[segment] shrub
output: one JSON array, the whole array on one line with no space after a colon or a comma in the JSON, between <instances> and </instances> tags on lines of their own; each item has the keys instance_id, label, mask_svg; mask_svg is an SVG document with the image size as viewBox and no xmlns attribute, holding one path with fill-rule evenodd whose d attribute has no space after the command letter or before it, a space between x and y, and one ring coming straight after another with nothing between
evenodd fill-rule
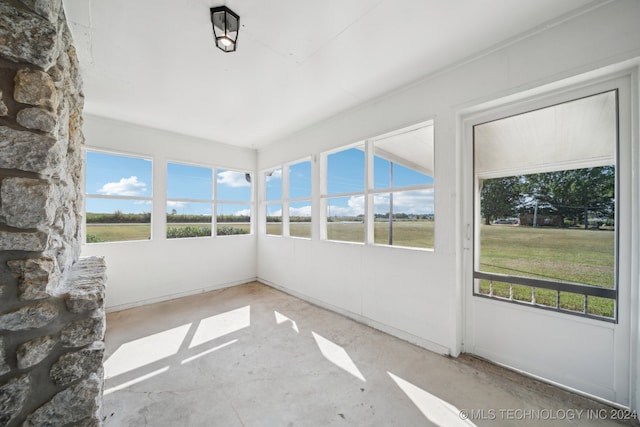
<instances>
[{"instance_id":1,"label":"shrub","mask_svg":"<svg viewBox=\"0 0 640 427\"><path fill-rule=\"evenodd\" d=\"M249 234L249 231L244 229L230 226L219 226L217 230L217 235L234 235L245 234Z\"/></svg>"},{"instance_id":2,"label":"shrub","mask_svg":"<svg viewBox=\"0 0 640 427\"><path fill-rule=\"evenodd\" d=\"M206 227L192 226L188 226L184 227L167 227L167 238L181 238L196 237L211 236L211 232L210 228Z\"/></svg>"},{"instance_id":3,"label":"shrub","mask_svg":"<svg viewBox=\"0 0 640 427\"><path fill-rule=\"evenodd\" d=\"M97 243L104 242L106 241L93 234L87 234L86 239L86 243Z\"/></svg>"},{"instance_id":4,"label":"shrub","mask_svg":"<svg viewBox=\"0 0 640 427\"><path fill-rule=\"evenodd\" d=\"M198 215L176 214L167 214L167 223L206 223L210 224L212 219L211 215Z\"/></svg>"}]
</instances>

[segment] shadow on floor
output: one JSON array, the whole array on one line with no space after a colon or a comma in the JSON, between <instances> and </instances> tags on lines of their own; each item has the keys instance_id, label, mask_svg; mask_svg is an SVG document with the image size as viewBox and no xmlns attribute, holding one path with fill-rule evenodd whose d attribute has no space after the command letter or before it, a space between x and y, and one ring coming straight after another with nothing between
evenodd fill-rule
<instances>
[{"instance_id":1,"label":"shadow on floor","mask_svg":"<svg viewBox=\"0 0 640 427\"><path fill-rule=\"evenodd\" d=\"M596 419L599 412L587 413L611 408L524 377L467 357L456 360L438 355L258 283L252 283L110 314L107 319L104 404L105 426L404 426L541 425L603 425L611 420Z\"/></svg>"}]
</instances>

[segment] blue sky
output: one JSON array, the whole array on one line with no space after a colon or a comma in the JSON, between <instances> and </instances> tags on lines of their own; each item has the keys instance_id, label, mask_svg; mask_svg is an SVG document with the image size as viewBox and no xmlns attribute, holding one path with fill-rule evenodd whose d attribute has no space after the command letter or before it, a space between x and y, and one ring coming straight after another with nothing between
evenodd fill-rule
<instances>
[{"instance_id":1,"label":"blue sky","mask_svg":"<svg viewBox=\"0 0 640 427\"><path fill-rule=\"evenodd\" d=\"M365 177L365 155L362 149L353 148L328 155L328 172L327 193L333 195L364 191ZM395 163L393 167L393 186L390 186L390 161L376 156L374 160L374 189L382 189L418 185L433 185L433 177L429 176ZM394 212L412 214L434 214L433 189L394 192ZM311 185L311 163L307 161L290 166L290 195L292 199L310 197ZM328 216L356 216L364 213L364 195L350 195L328 198ZM282 200L282 169L267 172L267 200L278 201ZM390 199L389 192L373 195L375 213L385 214L389 212ZM309 216L311 212L311 203L306 201L290 203L289 216ZM278 216L282 215L282 206L279 202L267 205L267 215Z\"/></svg>"},{"instance_id":2,"label":"blue sky","mask_svg":"<svg viewBox=\"0 0 640 427\"><path fill-rule=\"evenodd\" d=\"M118 196L152 197L152 164L150 160L87 151L86 177L85 184L87 194ZM150 201L142 200L119 200L86 198L86 212L105 213L111 213L119 210L125 213L135 213L150 212L151 208Z\"/></svg>"},{"instance_id":3,"label":"blue sky","mask_svg":"<svg viewBox=\"0 0 640 427\"><path fill-rule=\"evenodd\" d=\"M210 168L173 163L167 163L167 212L211 215L214 184L218 202L217 214L250 214L251 184L243 172L220 169L214 171ZM144 159L87 151L86 194L115 196L152 197L152 161ZM365 180L364 173L364 150L353 148L328 155L328 195L335 195L354 192L363 192ZM394 192L394 213L418 214L433 213L433 189ZM150 212L151 200L98 199L87 197L87 211L109 213L119 210L126 213ZM289 166L290 183L289 194L292 199L311 199L311 161L304 161ZM364 213L364 198L361 194L339 197L331 197L328 202L330 215L355 216ZM394 163L393 187L432 184L434 178ZM390 188L389 161L376 156L374 160L374 189ZM277 169L266 176L267 200L282 200L282 169ZM311 212L311 200L291 202L289 214L293 216L309 216ZM389 212L389 193L374 194L375 213ZM281 204L277 203L267 207L269 215L281 215Z\"/></svg>"},{"instance_id":4,"label":"blue sky","mask_svg":"<svg viewBox=\"0 0 640 427\"><path fill-rule=\"evenodd\" d=\"M328 195L353 192L363 192L365 180L365 154L363 148L352 148L329 155L327 161L328 174L327 187ZM418 185L430 185L434 182L433 177L421 173L403 166L397 163L393 163L393 185L390 185L390 161L374 155L374 190ZM433 196L433 188L409 191L393 192L394 213L421 214L430 214L434 213ZM361 194L341 197L329 198L327 205L327 216L355 216L364 214L365 199ZM390 199L389 193L373 194L375 213L384 214L389 213Z\"/></svg>"},{"instance_id":5,"label":"blue sky","mask_svg":"<svg viewBox=\"0 0 640 427\"><path fill-rule=\"evenodd\" d=\"M152 197L152 161L144 159L87 151L86 184L86 194L114 196L144 197ZM177 213L211 215L214 186L213 170L209 168L173 163L167 163L167 211L171 213L174 208ZM247 179L244 172L217 169L215 180L216 184L217 200L223 202L216 207L219 214L250 214L251 184ZM110 213L119 210L126 213L150 212L151 208L151 200L99 199L88 197L86 201L88 212ZM203 202L186 201L174 199L191 199ZM243 203L223 203L225 202L245 202Z\"/></svg>"}]
</instances>

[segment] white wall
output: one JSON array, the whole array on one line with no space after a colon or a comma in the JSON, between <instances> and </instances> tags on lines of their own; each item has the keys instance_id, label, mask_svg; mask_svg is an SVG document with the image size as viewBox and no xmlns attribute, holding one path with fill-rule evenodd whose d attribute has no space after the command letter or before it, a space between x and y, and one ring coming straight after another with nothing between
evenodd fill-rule
<instances>
[{"instance_id":1,"label":"white wall","mask_svg":"<svg viewBox=\"0 0 640 427\"><path fill-rule=\"evenodd\" d=\"M94 255L105 256L108 268L107 310L112 311L161 300L247 282L256 279L256 235L225 236L210 238L176 239L166 240L166 161L172 161L247 171L256 170L256 151L239 148L93 116L85 115L83 130L85 135L87 148L134 155L140 155L153 160L153 181L152 240L146 241L85 244L82 248L82 256Z\"/></svg>"},{"instance_id":2,"label":"white wall","mask_svg":"<svg viewBox=\"0 0 640 427\"><path fill-rule=\"evenodd\" d=\"M462 218L462 150L461 113L470 107L628 60L634 60L640 56L640 1L620 0L508 44L355 109L336 116L298 134L270 145L258 151L258 169L264 169L430 119L435 120L435 250L431 252L329 242L313 239L309 241L258 235L258 261L257 274L259 279L337 310L435 350L456 355L463 349L463 318L474 315L473 311L463 309L463 296L468 290L464 281L463 246L464 224ZM581 390L619 403L639 407L636 352L617 354L611 343L611 334L589 328L580 330L587 348L579 345L581 364L559 364L537 372L527 363L520 367L516 359L511 366L539 374L552 381L568 377L561 370L586 363L591 370L605 369L588 380L590 386ZM619 384L611 367L618 363L635 364L631 387ZM634 305L632 348L638 350L637 300ZM571 342L562 339L563 331L552 330L553 343L571 347ZM477 318L482 322L505 322L494 316ZM530 328L536 317L523 316L521 321ZM602 345L610 347L590 357L588 352ZM631 279L634 289L638 284L637 270ZM543 354L535 363L541 364L546 358ZM318 185L319 178L316 170L313 177ZM610 389L625 386L626 390ZM637 119L634 130L637 139Z\"/></svg>"},{"instance_id":3,"label":"white wall","mask_svg":"<svg viewBox=\"0 0 640 427\"><path fill-rule=\"evenodd\" d=\"M90 116L86 117L84 129L88 147L153 157L154 163L154 241L84 245L83 255L106 255L109 272L107 307L112 310L245 282L255 278L329 307L438 352L456 355L463 349L465 319L477 320L481 331L476 338L489 345L487 355L492 353L490 326L499 323L509 329L500 311L509 311L511 317L515 309L489 301L477 311L462 306L468 290L464 278L462 155L463 148L461 114L474 106L625 61L640 58L640 1L620 0L512 42L369 103L325 121L294 136L272 144L256 152ZM164 237L165 161L171 160L245 170L262 170L430 119L435 121L435 251L426 251L319 241L319 224L315 221L312 240L256 235L167 241ZM598 370L584 386L577 382L576 388L622 403L615 394L626 394L630 406L640 409L638 297L638 267L631 273L631 351L621 355L611 344L612 325L590 327L591 320L568 320L585 340L565 340L552 324L553 344L570 347L573 341L580 354L580 363L559 363L544 371L539 363L548 356L524 360L506 358L503 362L554 381L561 370ZM613 371L618 363L631 364L631 385L621 392ZM525 312L518 320L526 327L538 322L541 314ZM634 139L638 133L638 85L635 81ZM318 196L319 172L314 161L314 198ZM637 257L638 237L631 243ZM316 202L313 216L320 217ZM637 211L634 215L636 230L639 220ZM543 317L547 321L567 316Z\"/></svg>"}]
</instances>

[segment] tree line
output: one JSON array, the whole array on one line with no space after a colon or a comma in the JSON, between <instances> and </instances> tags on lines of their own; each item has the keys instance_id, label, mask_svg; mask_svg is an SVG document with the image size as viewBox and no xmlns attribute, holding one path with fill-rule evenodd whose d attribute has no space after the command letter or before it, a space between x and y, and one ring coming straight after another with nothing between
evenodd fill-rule
<instances>
[{"instance_id":1,"label":"tree line","mask_svg":"<svg viewBox=\"0 0 640 427\"><path fill-rule=\"evenodd\" d=\"M584 228L588 228L590 218L598 218L613 223L615 219L615 166L610 166L595 167L489 179L483 180L480 194L481 200L481 214L486 224L490 224L493 220L521 215L533 214L537 208L538 215L557 216L561 226L582 224Z\"/></svg>"}]
</instances>

